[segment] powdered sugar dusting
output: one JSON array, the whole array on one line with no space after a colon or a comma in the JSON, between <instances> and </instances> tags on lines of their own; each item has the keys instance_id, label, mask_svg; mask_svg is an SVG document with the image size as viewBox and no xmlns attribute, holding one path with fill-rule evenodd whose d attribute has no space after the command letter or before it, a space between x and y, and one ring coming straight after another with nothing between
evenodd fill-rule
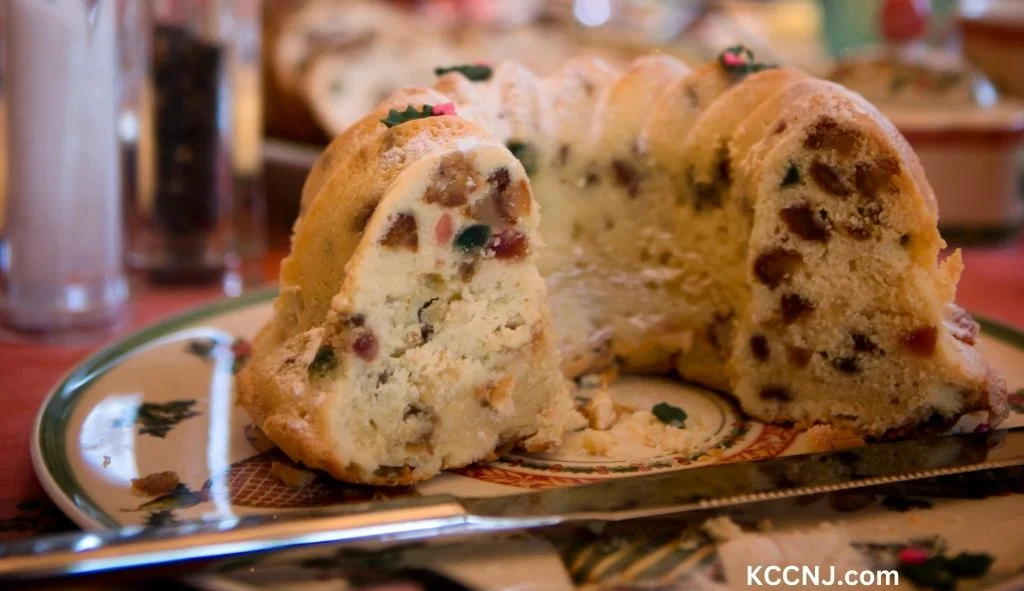
<instances>
[{"instance_id":1,"label":"powdered sugar dusting","mask_svg":"<svg viewBox=\"0 0 1024 591\"><path fill-rule=\"evenodd\" d=\"M426 136L417 136L404 145L391 148L385 151L381 156L382 165L385 167L398 167L411 160L418 158L432 150L436 146L436 142L431 138Z\"/></svg>"}]
</instances>

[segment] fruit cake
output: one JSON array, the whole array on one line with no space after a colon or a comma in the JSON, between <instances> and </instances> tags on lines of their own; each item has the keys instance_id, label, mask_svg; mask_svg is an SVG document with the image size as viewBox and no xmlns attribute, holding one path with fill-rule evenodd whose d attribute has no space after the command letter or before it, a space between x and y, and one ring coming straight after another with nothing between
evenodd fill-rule
<instances>
[{"instance_id":1,"label":"fruit cake","mask_svg":"<svg viewBox=\"0 0 1024 591\"><path fill-rule=\"evenodd\" d=\"M307 425L289 415L295 408L285 395L261 396L257 380L274 381L288 371L304 374L320 342L352 313L363 314L375 331L384 325L369 319L395 301L407 320L424 303L419 272L397 262L380 240L420 188L393 198L391 184L404 166L440 178L462 174L461 161L444 160L456 149L486 152L469 185L479 190L500 166L537 201L517 208L526 255L512 267L486 244L476 273L445 276L446 289L465 292L464 280L481 282L488 299L519 298L541 345L526 349L479 342L479 326L463 318L444 329L450 337L497 349L464 351L469 358L507 351L509 355L472 378L444 376L444 367L423 367L417 383L445 382L464 393L474 381L500 385L509 367L528 362L548 389L517 394L548 410L543 425L515 423L514 435L485 437L488 446L537 433L532 441L554 441L568 411L555 366L570 378L616 366L628 372L669 373L733 394L747 413L762 420L808 426L827 423L875 439L943 428L977 410L992 425L1006 413L1005 383L978 352L978 325L953 302L962 263L957 252L941 261L935 199L914 154L888 121L862 97L796 70L762 65L738 45L696 71L665 55L643 56L621 74L596 58L578 58L550 77L540 79L518 64L444 68L434 88L402 90L335 140L317 163L303 191L303 208L281 276L282 288L270 334L254 346L254 359L281 358L284 341L303 342L304 361L291 370L258 361L242 375L243 401L259 417L283 413L277 424ZM400 464L406 435L368 435L362 425L358 433L285 446L289 454L319 466L341 466L357 453L359 466ZM348 400L350 387L390 409L410 395L363 376L357 384L341 370L313 397L306 382L284 381L281 391L331 404ZM439 460L447 444L431 442L435 457L406 453L412 479L485 455L484 446ZM388 127L384 114L442 104L442 115ZM432 203L415 206L417 229L437 223ZM445 429L467 428L467 414L436 413ZM339 424L377 417L376 407L353 407L351 419L331 418ZM511 268L523 279L491 277ZM343 349L349 328L331 340ZM549 307L553 334L547 337L545 305ZM474 219L471 204L455 213ZM332 474L353 479L350 471L334 468ZM513 313L488 305L503 319ZM456 229L470 221L452 217Z\"/></svg>"},{"instance_id":2,"label":"fruit cake","mask_svg":"<svg viewBox=\"0 0 1024 591\"><path fill-rule=\"evenodd\" d=\"M386 126L377 115L380 142L357 148L328 179L294 231L292 254L282 263L281 288L273 321L255 337L252 361L238 376L240 400L264 432L290 456L344 480L377 484L406 484L489 457L497 449L519 445L531 451L544 451L560 441L565 422L574 411L560 367L545 300L546 288L534 262L540 243L538 211L522 164L480 127L447 113L438 103L392 112Z\"/></svg>"},{"instance_id":3,"label":"fruit cake","mask_svg":"<svg viewBox=\"0 0 1024 591\"><path fill-rule=\"evenodd\" d=\"M733 356L736 379L732 390L747 411L763 419L808 423L822 420L870 434L898 431L947 429L963 413L990 409L1002 414L1006 387L976 350L978 325L952 301L962 265L958 251L937 266L935 262L943 243L936 228L937 216L934 200L912 151L890 123L860 97L832 83L819 82L821 90L786 103L778 114L777 127L760 143L751 160L741 191L758 207L775 215L754 216L746 267L751 299L736 331L737 348Z\"/></svg>"}]
</instances>

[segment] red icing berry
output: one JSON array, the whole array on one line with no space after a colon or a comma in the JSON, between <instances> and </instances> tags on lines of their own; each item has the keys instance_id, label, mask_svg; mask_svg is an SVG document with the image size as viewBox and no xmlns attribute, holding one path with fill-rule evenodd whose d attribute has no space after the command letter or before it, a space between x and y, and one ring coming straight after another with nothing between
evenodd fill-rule
<instances>
[{"instance_id":1,"label":"red icing berry","mask_svg":"<svg viewBox=\"0 0 1024 591\"><path fill-rule=\"evenodd\" d=\"M908 547L901 549L898 555L899 563L913 565L922 564L927 561L930 555L926 550L914 547Z\"/></svg>"},{"instance_id":2,"label":"red icing berry","mask_svg":"<svg viewBox=\"0 0 1024 591\"><path fill-rule=\"evenodd\" d=\"M454 103L449 102L433 106L433 115L437 116L444 115L456 115Z\"/></svg>"},{"instance_id":3,"label":"red icing berry","mask_svg":"<svg viewBox=\"0 0 1024 591\"><path fill-rule=\"evenodd\" d=\"M434 230L435 238L438 245L445 245L451 240L454 230L453 222L451 217L447 212L440 217L435 225Z\"/></svg>"},{"instance_id":4,"label":"red icing berry","mask_svg":"<svg viewBox=\"0 0 1024 591\"><path fill-rule=\"evenodd\" d=\"M991 425L987 423L981 423L974 429L974 433L987 433L992 430Z\"/></svg>"},{"instance_id":5,"label":"red icing berry","mask_svg":"<svg viewBox=\"0 0 1024 591\"><path fill-rule=\"evenodd\" d=\"M721 57L724 63L729 66L741 66L746 64L746 60L738 54L732 53L726 53Z\"/></svg>"}]
</instances>

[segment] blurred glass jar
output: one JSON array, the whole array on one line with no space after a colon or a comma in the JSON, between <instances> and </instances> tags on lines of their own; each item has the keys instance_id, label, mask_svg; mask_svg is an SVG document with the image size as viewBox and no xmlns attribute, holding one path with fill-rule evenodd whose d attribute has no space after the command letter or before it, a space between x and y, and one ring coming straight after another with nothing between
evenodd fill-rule
<instances>
[{"instance_id":1,"label":"blurred glass jar","mask_svg":"<svg viewBox=\"0 0 1024 591\"><path fill-rule=\"evenodd\" d=\"M674 39L700 16L707 12L712 0L549 0L546 9L548 15L581 25L585 34L590 33L608 43L623 42L633 44L658 44Z\"/></svg>"},{"instance_id":2,"label":"blurred glass jar","mask_svg":"<svg viewBox=\"0 0 1024 591\"><path fill-rule=\"evenodd\" d=\"M0 206L0 322L16 331L61 338L92 335L110 328L124 318L129 294L122 264L121 181L115 125L118 115L118 10L123 0L82 0L60 3L31 0L8 0L0 5L3 44L3 106L6 113L6 142L0 158L4 163L6 187Z\"/></svg>"},{"instance_id":3,"label":"blurred glass jar","mask_svg":"<svg viewBox=\"0 0 1024 591\"><path fill-rule=\"evenodd\" d=\"M223 280L228 294L238 293L243 263L259 258L265 248L265 203L261 181L262 155L262 104L260 92L260 0L154 0L130 3L132 12L123 21L122 40L131 50L125 52L124 102L132 107L123 111L119 125L125 173L127 264L133 269L144 271L150 280L163 283L191 283Z\"/></svg>"}]
</instances>

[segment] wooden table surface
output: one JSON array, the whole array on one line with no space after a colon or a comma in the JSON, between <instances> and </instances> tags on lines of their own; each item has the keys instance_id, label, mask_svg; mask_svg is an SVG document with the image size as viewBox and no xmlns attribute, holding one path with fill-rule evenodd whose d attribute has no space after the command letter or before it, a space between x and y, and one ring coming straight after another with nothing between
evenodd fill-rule
<instances>
[{"instance_id":1,"label":"wooden table surface","mask_svg":"<svg viewBox=\"0 0 1024 591\"><path fill-rule=\"evenodd\" d=\"M98 342L59 346L35 343L0 335L0 396L3 411L0 415L0 450L4 459L0 464L0 540L68 527L69 523L47 499L33 473L29 451L29 438L35 416L48 391L70 367L104 343ZM960 284L958 300L968 310L1017 327L1024 327L1024 236L1010 244L995 248L973 248L964 250L965 270ZM135 290L129 322L111 338L220 296L216 288L167 289L141 285ZM274 279L282 252L278 249L264 258L263 271L267 278Z\"/></svg>"}]
</instances>

